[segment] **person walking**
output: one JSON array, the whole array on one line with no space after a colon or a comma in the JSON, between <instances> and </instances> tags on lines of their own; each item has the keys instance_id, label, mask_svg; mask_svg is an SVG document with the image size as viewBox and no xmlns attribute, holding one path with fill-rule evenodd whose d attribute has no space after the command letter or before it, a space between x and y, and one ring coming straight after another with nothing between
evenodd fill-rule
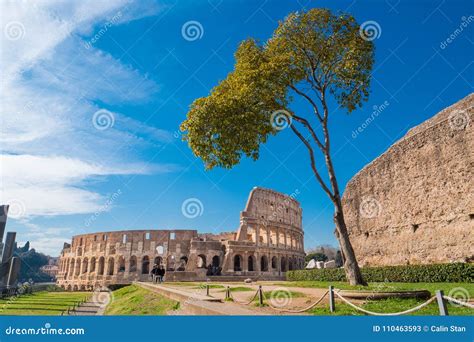
<instances>
[{"instance_id":1,"label":"person walking","mask_svg":"<svg viewBox=\"0 0 474 342\"><path fill-rule=\"evenodd\" d=\"M155 283L157 282L159 274L159 268L157 264L154 264L154 265L150 273L152 278L152 282Z\"/></svg>"},{"instance_id":2,"label":"person walking","mask_svg":"<svg viewBox=\"0 0 474 342\"><path fill-rule=\"evenodd\" d=\"M158 269L158 279L159 283L162 283L164 281L164 277L166 272L164 267L162 266L164 265L160 265Z\"/></svg>"}]
</instances>

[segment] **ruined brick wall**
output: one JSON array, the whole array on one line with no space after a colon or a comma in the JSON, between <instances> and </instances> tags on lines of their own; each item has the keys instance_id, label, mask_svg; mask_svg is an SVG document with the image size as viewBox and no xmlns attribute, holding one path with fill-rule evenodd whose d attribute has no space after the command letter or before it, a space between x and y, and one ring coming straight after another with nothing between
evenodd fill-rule
<instances>
[{"instance_id":1,"label":"ruined brick wall","mask_svg":"<svg viewBox=\"0 0 474 342\"><path fill-rule=\"evenodd\" d=\"M57 278L58 285L70 290L86 289L114 284L128 284L134 281L146 281L150 279L149 273L154 263L163 265L169 270L174 270L180 266L182 257L189 257L192 239L197 238L197 230L129 230L127 231L103 232L73 236L71 245L66 244L61 253Z\"/></svg>"},{"instance_id":2,"label":"ruined brick wall","mask_svg":"<svg viewBox=\"0 0 474 342\"><path fill-rule=\"evenodd\" d=\"M262 279L282 278L287 270L302 268L304 263L303 231L301 224L301 209L298 202L291 197L268 189L254 188L250 194L245 210L241 214L241 226L237 232L209 233L198 234L196 230L136 230L93 233L73 236L71 244L65 243L60 257L57 285L69 290L83 290L119 284L128 284L134 281L150 281L150 271L154 263L162 265L167 269L167 280L187 281L192 280L206 280L209 268L220 269L219 273L225 276L252 277ZM240 234L241 239L236 238Z\"/></svg>"},{"instance_id":3,"label":"ruined brick wall","mask_svg":"<svg viewBox=\"0 0 474 342\"><path fill-rule=\"evenodd\" d=\"M357 257L361 265L393 265L435 263L441 263L472 260L474 253L474 197L473 193L474 147L473 117L474 93L411 130L379 157L365 167L351 179L346 188L343 198L346 221Z\"/></svg>"}]
</instances>

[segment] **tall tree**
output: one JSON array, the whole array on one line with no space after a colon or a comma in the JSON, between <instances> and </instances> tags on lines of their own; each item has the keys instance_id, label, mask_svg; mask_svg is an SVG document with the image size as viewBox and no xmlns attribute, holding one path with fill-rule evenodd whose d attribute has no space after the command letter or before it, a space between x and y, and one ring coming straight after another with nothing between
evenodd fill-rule
<instances>
[{"instance_id":1,"label":"tall tree","mask_svg":"<svg viewBox=\"0 0 474 342\"><path fill-rule=\"evenodd\" d=\"M309 154L310 165L315 178L334 205L334 221L336 228L336 235L345 258L344 266L347 278L351 284L365 284L352 247L344 218L341 196L331 155L329 121L330 113L342 111L350 113L363 104L368 98L370 75L374 61L374 48L372 42L362 38L359 25L351 15L345 14L335 15L325 9L312 9L307 12L290 14L277 28L271 38L263 46L251 38L242 42L235 53L235 69L212 90L209 96L197 99L192 104L185 120L181 126L184 136L195 155L201 158L208 169L218 166L230 168L238 164L243 154L257 161L259 154L259 146L267 141L269 135L275 135L287 126L305 146ZM309 104L310 111L296 113L289 106L297 95ZM316 151L322 156L324 166L316 165ZM330 112L328 98L337 106ZM321 167L327 172L327 177L323 176Z\"/></svg>"}]
</instances>

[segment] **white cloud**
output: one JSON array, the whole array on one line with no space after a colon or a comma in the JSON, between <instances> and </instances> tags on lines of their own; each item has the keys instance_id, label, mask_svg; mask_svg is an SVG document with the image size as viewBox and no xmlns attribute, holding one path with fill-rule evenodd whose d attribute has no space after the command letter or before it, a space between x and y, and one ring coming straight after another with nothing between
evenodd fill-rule
<instances>
[{"instance_id":1,"label":"white cloud","mask_svg":"<svg viewBox=\"0 0 474 342\"><path fill-rule=\"evenodd\" d=\"M104 179L108 176L174 171L176 166L164 164L147 165L131 152L166 143L171 140L171 134L164 130L149 126L129 117L127 113L118 113L108 108L125 101L136 103L146 100L159 91L159 86L136 70L93 46L86 48L84 38L105 22L120 13L114 25L157 13L162 9L159 5L150 6L150 2L137 2L125 0L107 1L2 1L0 6L1 42L0 65L2 69L2 77L0 89L0 151L1 155L0 174L0 202L13 200L22 205L22 219L38 216L77 214L94 212L103 205L104 196L95 190L88 189L88 182L97 178ZM92 123L93 114L103 107L111 111L115 120L114 126L104 131L97 130Z\"/></svg>"},{"instance_id":2,"label":"white cloud","mask_svg":"<svg viewBox=\"0 0 474 342\"><path fill-rule=\"evenodd\" d=\"M38 251L51 256L58 256L63 246L64 242L70 241L74 231L72 228L60 227L51 227L45 228L38 225L27 222L23 223L30 230L19 235L18 247L22 247L27 241L30 241L30 248L33 248Z\"/></svg>"}]
</instances>

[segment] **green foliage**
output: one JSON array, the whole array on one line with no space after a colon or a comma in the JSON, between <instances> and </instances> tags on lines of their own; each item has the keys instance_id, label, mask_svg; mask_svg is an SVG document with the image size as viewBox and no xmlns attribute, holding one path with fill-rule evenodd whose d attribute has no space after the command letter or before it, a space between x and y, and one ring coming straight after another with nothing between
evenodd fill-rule
<instances>
[{"instance_id":1,"label":"green foliage","mask_svg":"<svg viewBox=\"0 0 474 342\"><path fill-rule=\"evenodd\" d=\"M240 286L236 286L234 287L230 287L230 291L233 292L241 292L252 291L256 291L252 288ZM221 291L223 292L226 290Z\"/></svg>"},{"instance_id":2,"label":"green foliage","mask_svg":"<svg viewBox=\"0 0 474 342\"><path fill-rule=\"evenodd\" d=\"M234 70L212 90L209 96L197 99L192 104L185 120L181 125L183 136L195 154L203 160L207 168L220 167L230 168L239 163L242 155L258 160L260 144L265 143L269 136L279 132L272 124L272 114L277 111L284 111L290 116L294 115L289 107L293 95L311 88L318 94L315 98L324 97L327 92L333 96L339 107L351 112L367 100L370 81L370 74L374 60L374 49L372 43L361 38L359 34L359 26L352 16L346 14L336 15L325 9L312 9L307 12L290 14L278 27L271 38L263 45L251 39L242 42L235 53L236 60ZM327 114L326 99L323 99L323 109Z\"/></svg>"},{"instance_id":3,"label":"green foliage","mask_svg":"<svg viewBox=\"0 0 474 342\"><path fill-rule=\"evenodd\" d=\"M315 253L310 253L306 255L305 260L307 262L314 259L314 260L319 261L327 261L328 259L328 258L325 254L317 252Z\"/></svg>"},{"instance_id":4,"label":"green foliage","mask_svg":"<svg viewBox=\"0 0 474 342\"><path fill-rule=\"evenodd\" d=\"M415 265L397 266L373 267L366 267L361 269L364 279L369 282L469 282L474 282L474 265L465 263L454 263L450 264ZM291 271L287 272L287 280L294 281L345 281L346 277L343 268L335 269L323 269L301 270Z\"/></svg>"},{"instance_id":5,"label":"green foliage","mask_svg":"<svg viewBox=\"0 0 474 342\"><path fill-rule=\"evenodd\" d=\"M22 282L28 281L31 279L35 282L49 282L53 280L51 276L45 273L40 270L41 267L47 265L49 261L49 257L44 254L36 252L35 249L27 250L25 252L25 247L15 250L14 254L20 258L21 262L20 270L19 275L19 281Z\"/></svg>"}]
</instances>

